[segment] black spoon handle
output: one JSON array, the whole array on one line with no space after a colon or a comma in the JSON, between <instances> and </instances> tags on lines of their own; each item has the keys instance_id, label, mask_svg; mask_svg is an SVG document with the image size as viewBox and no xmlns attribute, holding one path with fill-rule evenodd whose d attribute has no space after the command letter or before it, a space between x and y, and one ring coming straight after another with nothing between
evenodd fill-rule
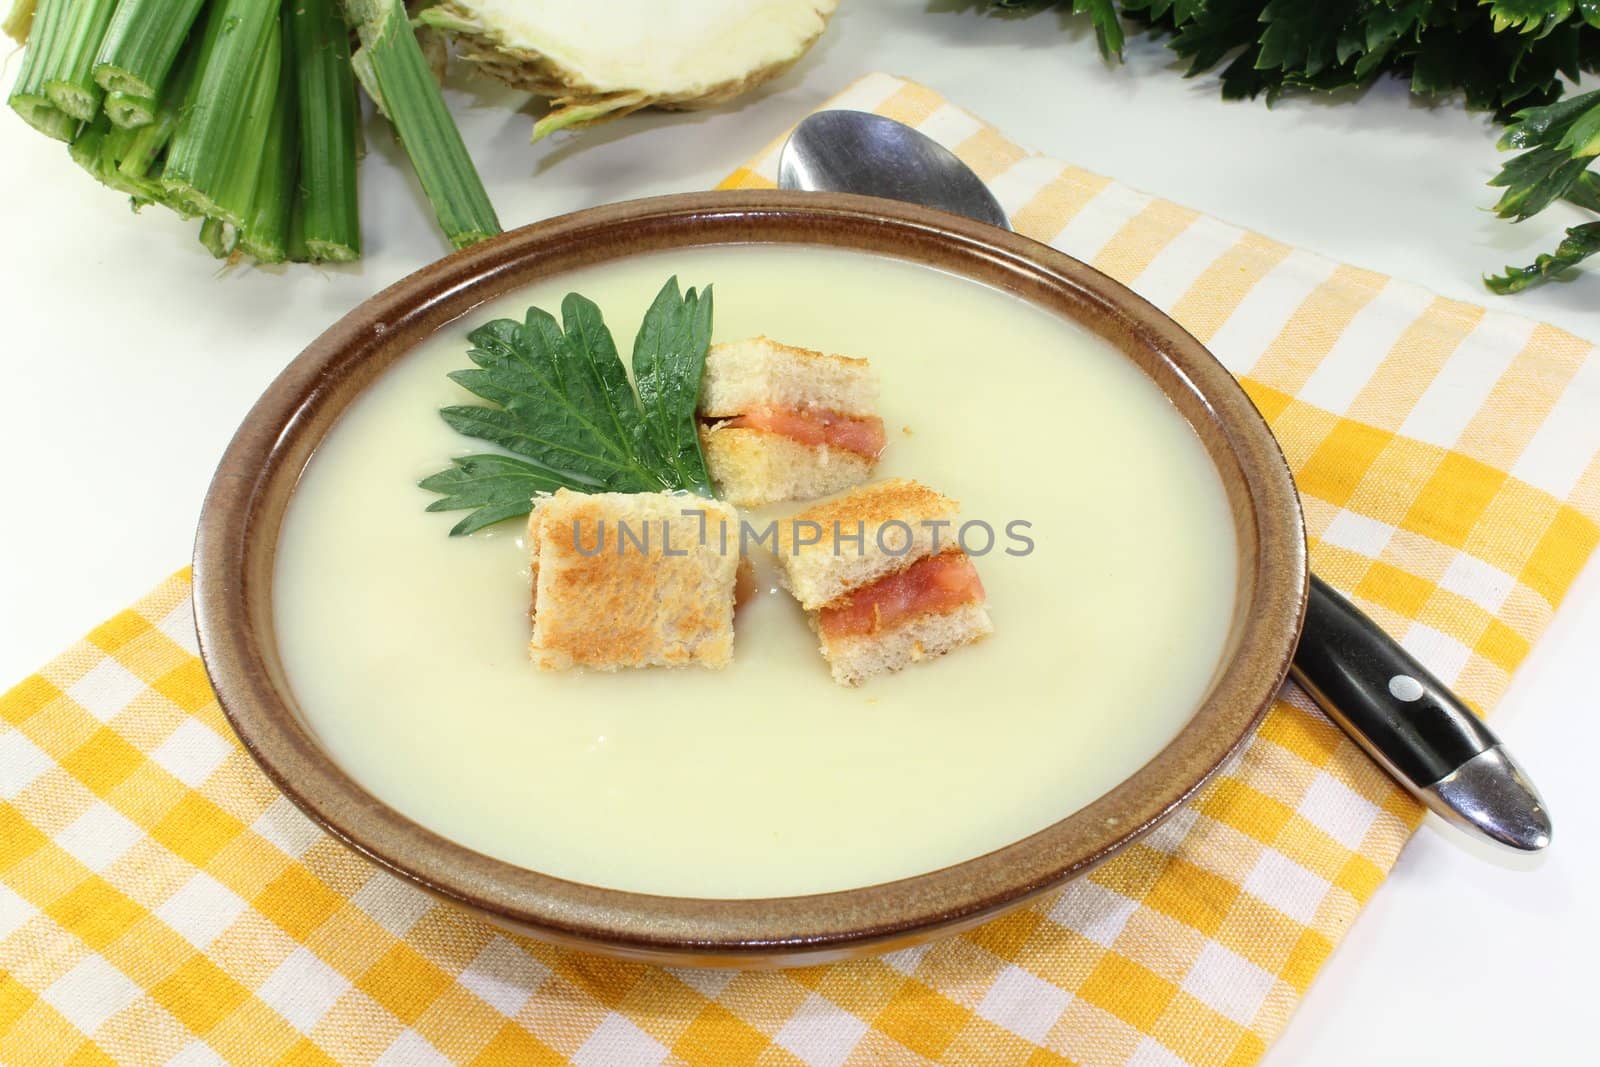
<instances>
[{"instance_id":1,"label":"black spoon handle","mask_svg":"<svg viewBox=\"0 0 1600 1067\"><path fill-rule=\"evenodd\" d=\"M1364 746L1417 787L1430 785L1497 743L1497 739L1459 699L1365 615L1315 575L1311 577L1306 619L1293 667L1295 677L1319 705L1332 711Z\"/></svg>"},{"instance_id":2,"label":"black spoon handle","mask_svg":"<svg viewBox=\"0 0 1600 1067\"><path fill-rule=\"evenodd\" d=\"M1498 843L1525 850L1545 847L1549 839L1549 819L1536 792L1501 748L1499 740L1461 700L1368 617L1315 575L1311 577L1306 618L1291 674L1319 706L1408 790L1455 824L1487 836Z\"/></svg>"}]
</instances>

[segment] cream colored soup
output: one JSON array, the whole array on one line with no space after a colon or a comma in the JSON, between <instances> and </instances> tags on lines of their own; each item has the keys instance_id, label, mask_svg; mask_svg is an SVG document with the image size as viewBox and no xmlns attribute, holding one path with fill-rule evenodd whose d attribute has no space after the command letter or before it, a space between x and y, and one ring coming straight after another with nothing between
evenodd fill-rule
<instances>
[{"instance_id":1,"label":"cream colored soup","mask_svg":"<svg viewBox=\"0 0 1600 1067\"><path fill-rule=\"evenodd\" d=\"M780 247L739 247L664 254L577 272L521 291L450 326L396 364L338 423L306 470L281 531L275 591L277 631L289 678L306 719L336 760L372 793L421 824L484 853L575 881L670 895L748 897L833 891L911 875L976 856L1043 828L1100 796L1156 753L1192 714L1219 662L1234 595L1236 543L1220 479L1191 429L1143 374L1093 336L994 289L910 264L842 252ZM474 325L581 291L601 305L625 355L649 300L672 272L687 286L714 283L716 339L764 333L793 344L870 358L883 380L881 410L891 435L879 475L914 477L962 501L963 515L996 528L996 549L978 559L996 630L985 642L850 691L834 684L797 606L764 574L761 597L738 613L735 662L729 669L543 674L527 663L529 572L522 525L514 521L464 539L445 536L460 514L426 514L417 480L474 447L438 420L437 407L472 400L444 376L467 364L465 334ZM1032 553L1005 535L1011 521L1027 522Z\"/></svg>"}]
</instances>

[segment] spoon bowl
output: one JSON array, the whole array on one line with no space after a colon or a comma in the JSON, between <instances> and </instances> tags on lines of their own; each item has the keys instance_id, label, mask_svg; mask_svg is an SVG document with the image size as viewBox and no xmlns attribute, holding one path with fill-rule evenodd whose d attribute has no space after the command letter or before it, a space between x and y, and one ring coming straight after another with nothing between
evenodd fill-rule
<instances>
[{"instance_id":1,"label":"spoon bowl","mask_svg":"<svg viewBox=\"0 0 1600 1067\"><path fill-rule=\"evenodd\" d=\"M847 192L918 204L960 215L1010 231L1008 216L984 182L960 159L937 142L904 124L872 113L837 109L817 112L798 124L782 149L778 169L779 188L818 192Z\"/></svg>"}]
</instances>

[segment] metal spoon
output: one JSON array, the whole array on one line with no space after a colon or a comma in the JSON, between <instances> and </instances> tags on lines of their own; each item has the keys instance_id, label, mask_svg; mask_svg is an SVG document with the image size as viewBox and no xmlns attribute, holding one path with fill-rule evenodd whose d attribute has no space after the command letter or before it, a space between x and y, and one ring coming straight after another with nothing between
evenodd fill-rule
<instances>
[{"instance_id":1,"label":"metal spoon","mask_svg":"<svg viewBox=\"0 0 1600 1067\"><path fill-rule=\"evenodd\" d=\"M1314 701L1404 787L1450 823L1502 846L1527 852L1543 849L1551 840L1551 822L1538 792L1489 729L1459 698L1366 616L1315 575L1311 575L1306 619L1290 672ZM990 190L958 157L918 131L882 116L845 109L814 113L797 126L781 151L778 170L780 188L877 196L944 210L1009 230L1009 219Z\"/></svg>"},{"instance_id":2,"label":"metal spoon","mask_svg":"<svg viewBox=\"0 0 1600 1067\"><path fill-rule=\"evenodd\" d=\"M952 152L909 126L871 113L827 109L810 115L793 130L779 158L779 186L786 189L847 192L913 203L966 216L1007 230L1011 228L1005 211L983 181Z\"/></svg>"}]
</instances>

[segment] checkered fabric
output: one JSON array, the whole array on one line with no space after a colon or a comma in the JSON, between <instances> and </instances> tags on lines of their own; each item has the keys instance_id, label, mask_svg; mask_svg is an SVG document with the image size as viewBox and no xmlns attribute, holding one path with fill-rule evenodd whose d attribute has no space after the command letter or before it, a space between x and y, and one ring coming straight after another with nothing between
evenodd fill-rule
<instances>
[{"instance_id":1,"label":"checkered fabric","mask_svg":"<svg viewBox=\"0 0 1600 1067\"><path fill-rule=\"evenodd\" d=\"M17 1065L258 1063L895 1064L1247 1064L1260 1057L1419 820L1419 809L1291 688L1247 747L1195 800L1151 835L1063 891L967 934L879 958L781 973L675 971L599 959L510 936L376 869L320 832L268 784L230 734L196 656L187 574L178 575L0 699L0 1062ZM1303 490L1316 566L1480 709L1495 702L1600 537L1600 359L1591 345L1547 326L1436 297L1419 288L1293 249L1021 149L924 88L875 74L835 102L908 120L953 148L991 183L1021 229L1117 276L1169 311L1239 375L1279 436ZM770 185L775 145L728 184Z\"/></svg>"}]
</instances>

